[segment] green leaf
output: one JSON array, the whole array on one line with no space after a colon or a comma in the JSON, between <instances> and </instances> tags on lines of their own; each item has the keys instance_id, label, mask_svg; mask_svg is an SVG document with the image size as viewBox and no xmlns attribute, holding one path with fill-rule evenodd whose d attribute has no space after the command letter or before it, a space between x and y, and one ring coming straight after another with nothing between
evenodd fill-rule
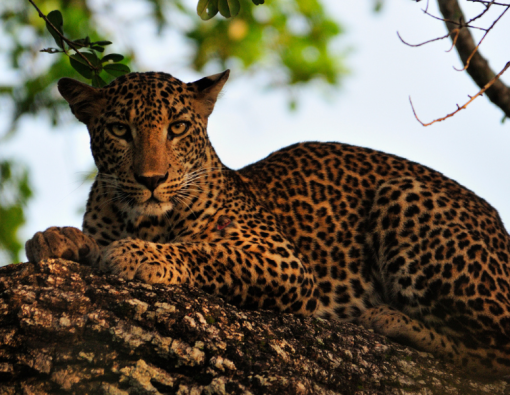
<instances>
[{"instance_id":1,"label":"green leaf","mask_svg":"<svg viewBox=\"0 0 510 395\"><path fill-rule=\"evenodd\" d=\"M104 70L111 75L115 77L119 77L125 74L130 72L130 71L129 67L123 64L115 63L117 64L108 64L104 65Z\"/></svg>"},{"instance_id":2,"label":"green leaf","mask_svg":"<svg viewBox=\"0 0 510 395\"><path fill-rule=\"evenodd\" d=\"M208 20L215 16L218 12L218 0L199 0L197 7L197 13L203 21L204 20Z\"/></svg>"},{"instance_id":3,"label":"green leaf","mask_svg":"<svg viewBox=\"0 0 510 395\"><path fill-rule=\"evenodd\" d=\"M50 12L47 16L47 18L53 25L58 31L58 32L46 22L47 29L53 37L56 43L60 48L64 49L64 44L62 38L57 32L63 33L63 18L61 12L56 10Z\"/></svg>"},{"instance_id":4,"label":"green leaf","mask_svg":"<svg viewBox=\"0 0 510 395\"><path fill-rule=\"evenodd\" d=\"M252 0L252 1L255 5L259 5L264 4L264 1L266 0Z\"/></svg>"},{"instance_id":5,"label":"green leaf","mask_svg":"<svg viewBox=\"0 0 510 395\"><path fill-rule=\"evenodd\" d=\"M87 36L84 38L73 41L74 44L81 47L88 47L90 44L90 38Z\"/></svg>"},{"instance_id":6,"label":"green leaf","mask_svg":"<svg viewBox=\"0 0 510 395\"><path fill-rule=\"evenodd\" d=\"M96 45L90 47L91 49L102 53L103 51L104 53L104 48L100 46Z\"/></svg>"},{"instance_id":7,"label":"green leaf","mask_svg":"<svg viewBox=\"0 0 510 395\"><path fill-rule=\"evenodd\" d=\"M91 79L93 71L88 64L84 63L84 60L78 55L72 55L69 57L71 66L80 74L87 79Z\"/></svg>"},{"instance_id":8,"label":"green leaf","mask_svg":"<svg viewBox=\"0 0 510 395\"><path fill-rule=\"evenodd\" d=\"M92 86L95 87L103 87L107 84L106 83L99 75L95 74L92 77Z\"/></svg>"},{"instance_id":9,"label":"green leaf","mask_svg":"<svg viewBox=\"0 0 510 395\"><path fill-rule=\"evenodd\" d=\"M197 13L199 16L203 14L206 10L208 3L212 0L199 0L199 1L197 5Z\"/></svg>"},{"instance_id":10,"label":"green leaf","mask_svg":"<svg viewBox=\"0 0 510 395\"><path fill-rule=\"evenodd\" d=\"M101 63L99 59L95 53L93 52L88 52L82 51L84 52L79 52L86 57L93 66L99 66ZM84 59L80 57L81 61L87 64ZM75 55L79 56L78 54Z\"/></svg>"},{"instance_id":11,"label":"green leaf","mask_svg":"<svg viewBox=\"0 0 510 395\"><path fill-rule=\"evenodd\" d=\"M110 41L97 41L90 44L93 44L102 46L106 46L112 44L112 42Z\"/></svg>"},{"instance_id":12,"label":"green leaf","mask_svg":"<svg viewBox=\"0 0 510 395\"><path fill-rule=\"evenodd\" d=\"M124 56L119 54L107 54L109 55L105 55L101 60L102 64L103 63L111 61L115 63L122 61L124 58Z\"/></svg>"},{"instance_id":13,"label":"green leaf","mask_svg":"<svg viewBox=\"0 0 510 395\"><path fill-rule=\"evenodd\" d=\"M240 5L239 0L219 0L218 5L219 12L226 18L234 17L239 13L240 9Z\"/></svg>"},{"instance_id":14,"label":"green leaf","mask_svg":"<svg viewBox=\"0 0 510 395\"><path fill-rule=\"evenodd\" d=\"M72 67L79 73L84 77L91 80L94 70L79 54L75 54L70 56L70 62ZM96 67L101 65L101 64L95 53L91 52L80 52L83 56L87 58L92 65Z\"/></svg>"}]
</instances>

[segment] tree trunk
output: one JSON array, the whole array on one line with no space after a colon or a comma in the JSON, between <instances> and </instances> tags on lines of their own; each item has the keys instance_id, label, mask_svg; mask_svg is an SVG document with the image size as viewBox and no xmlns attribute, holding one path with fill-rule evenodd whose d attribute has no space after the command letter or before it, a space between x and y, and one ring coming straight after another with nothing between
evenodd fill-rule
<instances>
[{"instance_id":1,"label":"tree trunk","mask_svg":"<svg viewBox=\"0 0 510 395\"><path fill-rule=\"evenodd\" d=\"M89 267L58 259L34 264L28 263L8 266L0 269L0 394L261 394L510 394L509 385L504 381L486 382L469 377L460 370L428 355L391 342L385 338L357 326L270 312L241 310L199 290L178 286L154 286L134 281L129 282L112 275L99 275Z\"/></svg>"}]
</instances>

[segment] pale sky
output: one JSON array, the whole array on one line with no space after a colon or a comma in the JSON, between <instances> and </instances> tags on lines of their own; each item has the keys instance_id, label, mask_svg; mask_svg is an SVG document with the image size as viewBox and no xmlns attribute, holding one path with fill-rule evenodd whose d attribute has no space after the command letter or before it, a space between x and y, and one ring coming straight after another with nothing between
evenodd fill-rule
<instances>
[{"instance_id":1,"label":"pale sky","mask_svg":"<svg viewBox=\"0 0 510 395\"><path fill-rule=\"evenodd\" d=\"M408 42L415 43L443 35L446 31L443 24L423 14L424 1L417 3L407 0L387 0L383 11L377 15L372 12L373 1L325 0L330 14L348 30L335 45L340 52L352 48L346 63L352 71L339 92L326 98L318 91L307 91L302 94L297 112L289 112L286 93L259 89L266 81L263 73L244 74L233 64L231 76L209 122L209 132L212 143L225 164L236 169L263 158L275 150L299 141L336 141L368 147L399 155L433 168L456 180L487 200L499 211L505 224L510 225L510 207L505 198L510 194L510 178L507 174L510 164L510 120L502 124L503 113L483 96L449 120L424 128L414 118L408 99L410 94L421 120L427 121L444 116L477 92L477 88L466 73L454 71L453 66L461 68L456 51L445 53L451 42L444 41L417 48L410 48L401 43L396 34L397 29ZM36 194L28 210L28 223L21 233L24 240L50 226L80 226L89 186L78 181L93 165L85 126L77 123L49 131L46 120L26 118L16 138L0 146L0 157L19 157L30 166ZM160 40L152 37L153 27L143 23L135 29L127 27L140 11L136 9L136 0L122 4L124 22L110 27L114 40L135 41L143 53L145 70L166 71L185 81L202 78L186 67L186 49L173 33ZM497 73L510 59L510 16L505 16L483 43L481 51ZM481 6L462 1L461 6L472 16ZM431 1L429 11L439 16L435 2ZM490 16L480 23L486 26L493 20ZM510 78L509 74L502 77L508 86ZM220 70L210 69L211 74Z\"/></svg>"}]
</instances>

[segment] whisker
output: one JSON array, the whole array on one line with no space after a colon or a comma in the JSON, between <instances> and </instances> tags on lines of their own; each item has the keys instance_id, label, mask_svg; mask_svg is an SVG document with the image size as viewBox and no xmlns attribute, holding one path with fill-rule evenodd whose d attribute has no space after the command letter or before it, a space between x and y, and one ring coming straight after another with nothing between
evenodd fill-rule
<instances>
[{"instance_id":1,"label":"whisker","mask_svg":"<svg viewBox=\"0 0 510 395\"><path fill-rule=\"evenodd\" d=\"M184 204L191 212L195 217L196 218L197 218L196 213L194 211L184 200L177 196L174 196L175 199L180 203Z\"/></svg>"}]
</instances>

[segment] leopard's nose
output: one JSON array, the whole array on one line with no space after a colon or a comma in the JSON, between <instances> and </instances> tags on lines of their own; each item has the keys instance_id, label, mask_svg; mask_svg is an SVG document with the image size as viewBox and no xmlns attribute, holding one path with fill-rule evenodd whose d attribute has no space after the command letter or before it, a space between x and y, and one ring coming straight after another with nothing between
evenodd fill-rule
<instances>
[{"instance_id":1,"label":"leopard's nose","mask_svg":"<svg viewBox=\"0 0 510 395\"><path fill-rule=\"evenodd\" d=\"M168 175L168 173L164 174L166 175L157 175L148 177L139 175L135 175L135 178L137 182L145 186L152 192L161 184L167 179Z\"/></svg>"}]
</instances>

